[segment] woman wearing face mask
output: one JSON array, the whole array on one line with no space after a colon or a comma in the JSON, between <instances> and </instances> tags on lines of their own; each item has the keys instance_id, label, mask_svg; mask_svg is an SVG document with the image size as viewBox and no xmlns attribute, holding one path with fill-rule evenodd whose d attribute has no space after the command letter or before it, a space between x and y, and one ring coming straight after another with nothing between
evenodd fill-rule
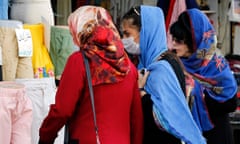
<instances>
[{"instance_id":1,"label":"woman wearing face mask","mask_svg":"<svg viewBox=\"0 0 240 144\"><path fill-rule=\"evenodd\" d=\"M183 73L181 73L181 65L175 55L167 51L166 35L165 30L164 18L161 8L150 6L139 6L141 7L132 8L123 16L121 25L123 34L123 41L126 51L131 54L138 55L139 61L138 65L139 73L143 69L147 70L146 75L139 74L139 85L141 92L144 115L144 144L157 144L161 143L166 144L180 144L182 140L187 144L204 144L206 143L191 114L185 98L185 86Z\"/></svg>"},{"instance_id":2,"label":"woman wearing face mask","mask_svg":"<svg viewBox=\"0 0 240 144\"><path fill-rule=\"evenodd\" d=\"M171 26L170 31L173 37L173 49L180 58L184 65L189 79L188 87L192 87L192 90L189 92L194 98L192 110L193 117L207 140L207 144L233 144L232 132L230 128L228 113L234 111L237 105L235 95L237 91L237 85L229 66L224 57L216 53L216 38L215 31L206 15L197 9L189 9L181 14L176 22Z\"/></svg>"}]
</instances>

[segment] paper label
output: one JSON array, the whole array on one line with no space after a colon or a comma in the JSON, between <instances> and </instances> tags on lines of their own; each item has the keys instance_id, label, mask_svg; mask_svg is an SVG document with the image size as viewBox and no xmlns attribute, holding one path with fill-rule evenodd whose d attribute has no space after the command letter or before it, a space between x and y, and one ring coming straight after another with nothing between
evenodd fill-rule
<instances>
[{"instance_id":1,"label":"paper label","mask_svg":"<svg viewBox=\"0 0 240 144\"><path fill-rule=\"evenodd\" d=\"M32 38L30 30L26 29L15 29L16 33L17 40L18 44L18 56L21 57L31 57L33 52Z\"/></svg>"}]
</instances>

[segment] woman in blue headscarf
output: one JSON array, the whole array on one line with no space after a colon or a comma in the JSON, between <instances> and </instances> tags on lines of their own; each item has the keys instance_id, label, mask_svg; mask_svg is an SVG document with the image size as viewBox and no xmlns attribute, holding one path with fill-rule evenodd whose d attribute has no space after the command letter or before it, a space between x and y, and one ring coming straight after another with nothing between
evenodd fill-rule
<instances>
[{"instance_id":1,"label":"woman in blue headscarf","mask_svg":"<svg viewBox=\"0 0 240 144\"><path fill-rule=\"evenodd\" d=\"M179 71L174 68L179 65L178 61L174 59L174 55L168 52L165 27L163 11L160 8L151 6L140 6L129 10L123 17L121 25L123 34L123 43L127 52L134 55L138 55L139 61L137 66L139 70L145 69L147 70L146 75L142 76L146 78L148 75L145 86L139 84L141 92L144 112L144 144L157 144L161 143L166 144L180 144L182 140L187 144L205 144L206 142L192 116L186 101L185 92L185 84L183 87L180 82L181 76L178 72ZM171 61L165 60L159 60L161 59L165 59L170 57ZM139 77L141 81L141 73ZM170 65L175 63L175 66Z\"/></svg>"},{"instance_id":2,"label":"woman in blue headscarf","mask_svg":"<svg viewBox=\"0 0 240 144\"><path fill-rule=\"evenodd\" d=\"M181 14L176 22L171 26L170 31L173 37L173 49L180 58L184 65L188 79L187 82L187 89L190 88L187 93L193 98L191 111L196 122L207 140L207 144L232 144L233 142L232 134L228 118L228 113L234 111L237 105L236 100L237 84L227 62L224 57L216 53L216 36L214 28L205 14L197 9L189 9Z\"/></svg>"}]
</instances>

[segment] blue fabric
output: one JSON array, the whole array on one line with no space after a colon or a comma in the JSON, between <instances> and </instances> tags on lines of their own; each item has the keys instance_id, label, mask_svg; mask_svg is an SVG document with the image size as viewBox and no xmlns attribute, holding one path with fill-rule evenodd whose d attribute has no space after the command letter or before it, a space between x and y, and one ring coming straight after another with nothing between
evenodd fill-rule
<instances>
[{"instance_id":1,"label":"blue fabric","mask_svg":"<svg viewBox=\"0 0 240 144\"><path fill-rule=\"evenodd\" d=\"M215 50L216 48L216 37L214 28L211 24L207 16L197 9L190 9L186 11L190 17L193 41L195 41L194 46L195 51L191 57L187 59L181 59L187 71L194 77L195 81L195 85L194 89L191 94L195 96L194 106L192 111L194 118L198 124L202 131L210 130L213 126L208 116L208 113L204 101L204 92L208 94L212 98L220 102L223 102L231 98L236 94L237 90L237 85L233 75L228 64L223 56L217 54Z\"/></svg>"},{"instance_id":2,"label":"blue fabric","mask_svg":"<svg viewBox=\"0 0 240 144\"><path fill-rule=\"evenodd\" d=\"M1 0L0 3L0 19L5 20L9 19L8 18L8 0Z\"/></svg>"},{"instance_id":3,"label":"blue fabric","mask_svg":"<svg viewBox=\"0 0 240 144\"><path fill-rule=\"evenodd\" d=\"M188 144L207 144L196 124L193 118L186 101L184 94L181 89L180 85L176 76L173 70L168 62L163 60L158 62L157 59L161 54L167 50L167 44L165 26L163 13L161 9L157 7L149 6L141 6L141 23L142 25L140 33L140 47L141 53L138 68L146 68L151 72L147 80L145 87L146 91L150 94L153 102L153 111L156 117L156 122L160 124L167 131L178 138L182 140Z\"/></svg>"},{"instance_id":4,"label":"blue fabric","mask_svg":"<svg viewBox=\"0 0 240 144\"><path fill-rule=\"evenodd\" d=\"M213 125L210 120L210 118L208 112L205 108L207 108L204 105L204 99L203 95L199 95L194 97L194 102L192 108L192 114L194 118L194 119L198 126L201 131L211 130L209 129L211 129ZM202 92L201 85L200 83L196 82L195 83L195 89L193 89L192 94L200 94Z\"/></svg>"}]
</instances>

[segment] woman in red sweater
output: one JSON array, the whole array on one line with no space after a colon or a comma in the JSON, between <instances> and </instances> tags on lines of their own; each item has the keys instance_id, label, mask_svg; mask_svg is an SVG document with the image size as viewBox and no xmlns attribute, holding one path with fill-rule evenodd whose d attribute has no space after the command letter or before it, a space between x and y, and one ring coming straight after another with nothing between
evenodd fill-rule
<instances>
[{"instance_id":1,"label":"woman in red sweater","mask_svg":"<svg viewBox=\"0 0 240 144\"><path fill-rule=\"evenodd\" d=\"M110 16L106 10L100 7L92 6L82 6L70 15L68 21L71 34L72 34L74 43L80 48L80 51L74 53L70 56L64 69L56 96L55 104L51 105L49 113L43 122L40 131L40 137L39 144L53 144L58 132L67 122L69 124L70 138L70 143L75 144L96 144L96 139L94 125L93 115L84 62L82 52L85 54L89 62L93 88L97 123L99 131L100 142L103 144L141 144L142 140L143 122L140 93L139 93L137 80L138 74L136 69L129 59L125 52L118 32L112 21Z\"/></svg>"}]
</instances>

